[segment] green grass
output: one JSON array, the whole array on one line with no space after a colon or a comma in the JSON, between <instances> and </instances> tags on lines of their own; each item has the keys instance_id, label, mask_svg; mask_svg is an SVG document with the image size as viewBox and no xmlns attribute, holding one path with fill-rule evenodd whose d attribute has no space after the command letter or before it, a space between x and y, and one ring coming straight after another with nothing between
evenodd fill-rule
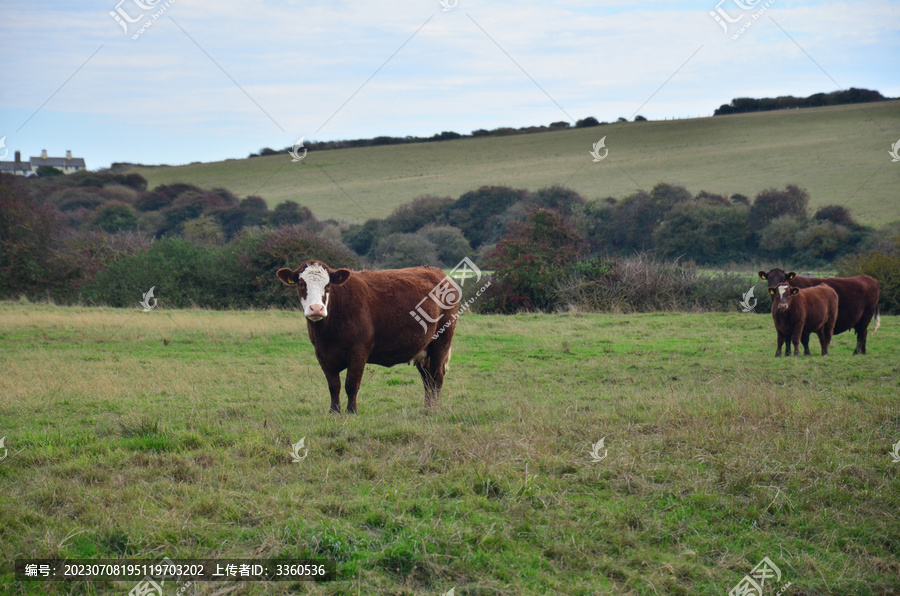
<instances>
[{"instance_id":1,"label":"green grass","mask_svg":"<svg viewBox=\"0 0 900 596\"><path fill-rule=\"evenodd\" d=\"M900 129L900 100L883 103L746 114L721 117L620 124L518 136L465 139L443 142L312 152L300 163L291 163L287 154L265 157L171 167L136 168L149 182L151 188L163 183L188 182L204 187L225 187L241 197L256 193L274 205L291 198L311 208L318 217L355 222L388 215L396 206L426 194L455 197L487 183L532 189L563 183L589 199L626 196L640 187L648 190L658 182L681 184L693 192L741 193L751 198L763 189L796 183L810 191L812 208L828 204L847 205L860 222L877 225L900 219L900 204L896 200L900 168L890 162L889 150ZM602 163L593 163L588 153L594 142L604 135L610 153Z\"/></svg>"},{"instance_id":2,"label":"green grass","mask_svg":"<svg viewBox=\"0 0 900 596\"><path fill-rule=\"evenodd\" d=\"M852 357L853 336L838 335L829 358L776 359L771 318L762 314L703 314L462 316L441 406L426 412L417 372L406 366L367 369L356 417L329 415L326 386L297 311L225 312L67 308L0 302L0 430L10 454L0 465L0 592L19 594L126 594L134 583L57 584L15 583L11 572L14 558L152 558L329 557L336 561L342 580L326 584L246 584L236 594L443 594L454 586L457 594L725 594L766 555L780 568L789 594L886 594L900 592L900 467L888 454L900 435L900 319L886 316L865 357ZM310 453L302 463L291 463L290 445L304 436ZM590 446L604 436L608 457L593 464ZM195 583L189 594L210 594L225 586Z\"/></svg>"}]
</instances>

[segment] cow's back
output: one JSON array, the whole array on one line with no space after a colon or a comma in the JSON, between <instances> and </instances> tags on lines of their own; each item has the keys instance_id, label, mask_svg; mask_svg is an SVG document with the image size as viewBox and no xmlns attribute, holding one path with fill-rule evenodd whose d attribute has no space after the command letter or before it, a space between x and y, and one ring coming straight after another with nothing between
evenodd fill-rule
<instances>
[{"instance_id":1,"label":"cow's back","mask_svg":"<svg viewBox=\"0 0 900 596\"><path fill-rule=\"evenodd\" d=\"M852 277L842 278L807 278L797 276L789 282L792 286L800 288L810 288L825 284L834 289L838 297L838 314L835 326L834 333L838 334L853 328L862 321L869 322L876 311L880 293L880 286L874 278L864 275Z\"/></svg>"},{"instance_id":2,"label":"cow's back","mask_svg":"<svg viewBox=\"0 0 900 596\"><path fill-rule=\"evenodd\" d=\"M836 321L839 311L839 295L830 285L824 284L803 288L795 298L803 304L804 320L804 328L808 330L817 330L829 325L831 321Z\"/></svg>"},{"instance_id":3,"label":"cow's back","mask_svg":"<svg viewBox=\"0 0 900 596\"><path fill-rule=\"evenodd\" d=\"M410 361L427 346L437 329L458 311L459 297L454 294L450 304L439 303L440 295L432 292L445 283L446 275L442 270L428 266L407 269L376 271L362 271L354 273L366 287L365 299L360 312L371 324L373 345L369 358L370 363L388 366ZM438 300L429 296L437 294ZM428 318L420 316L423 311ZM424 329L420 319L427 325Z\"/></svg>"}]
</instances>

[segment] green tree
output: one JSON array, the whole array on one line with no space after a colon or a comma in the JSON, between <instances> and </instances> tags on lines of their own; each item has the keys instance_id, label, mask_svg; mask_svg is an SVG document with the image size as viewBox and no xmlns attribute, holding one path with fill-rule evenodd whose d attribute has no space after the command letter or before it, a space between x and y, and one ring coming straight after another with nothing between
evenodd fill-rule
<instances>
[{"instance_id":1,"label":"green tree","mask_svg":"<svg viewBox=\"0 0 900 596\"><path fill-rule=\"evenodd\" d=\"M136 231L138 228L138 218L136 210L130 205L119 203L110 203L100 208L95 216L93 226L97 229L110 233L125 231Z\"/></svg>"},{"instance_id":2,"label":"green tree","mask_svg":"<svg viewBox=\"0 0 900 596\"><path fill-rule=\"evenodd\" d=\"M750 208L750 223L754 230L761 230L770 222L782 216L790 216L801 219L806 219L809 196L807 192L795 185L787 185L783 191L772 188L759 192Z\"/></svg>"},{"instance_id":3,"label":"green tree","mask_svg":"<svg viewBox=\"0 0 900 596\"><path fill-rule=\"evenodd\" d=\"M747 259L751 247L752 233L749 227L747 210L735 207L704 203L692 202L679 204L669 212L654 234L654 244L660 256L670 259L682 257L704 264L720 264Z\"/></svg>"},{"instance_id":4,"label":"green tree","mask_svg":"<svg viewBox=\"0 0 900 596\"><path fill-rule=\"evenodd\" d=\"M37 167L36 173L38 177L48 177L63 176L64 172L52 166L43 165Z\"/></svg>"},{"instance_id":5,"label":"green tree","mask_svg":"<svg viewBox=\"0 0 900 596\"><path fill-rule=\"evenodd\" d=\"M440 226L434 227L428 226L417 232L435 246L437 257L445 267L453 267L465 257L472 255L472 248L460 229L450 226Z\"/></svg>"},{"instance_id":6,"label":"green tree","mask_svg":"<svg viewBox=\"0 0 900 596\"><path fill-rule=\"evenodd\" d=\"M400 268L424 265L440 265L435 245L426 238L416 234L404 233L394 233L380 240L375 250L375 259L380 266L386 268Z\"/></svg>"},{"instance_id":7,"label":"green tree","mask_svg":"<svg viewBox=\"0 0 900 596\"><path fill-rule=\"evenodd\" d=\"M182 228L182 236L186 239L199 244L217 245L223 243L224 237L220 224L215 219L208 215L200 215L199 217L185 222Z\"/></svg>"}]
</instances>

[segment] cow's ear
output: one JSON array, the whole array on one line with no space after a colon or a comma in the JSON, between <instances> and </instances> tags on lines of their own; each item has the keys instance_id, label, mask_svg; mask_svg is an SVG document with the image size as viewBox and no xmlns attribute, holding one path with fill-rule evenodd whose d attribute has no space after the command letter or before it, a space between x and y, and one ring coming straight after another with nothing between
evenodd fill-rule
<instances>
[{"instance_id":1,"label":"cow's ear","mask_svg":"<svg viewBox=\"0 0 900 596\"><path fill-rule=\"evenodd\" d=\"M299 278L299 271L293 271L287 268L281 268L276 272L276 276L286 285L296 285Z\"/></svg>"},{"instance_id":2,"label":"cow's ear","mask_svg":"<svg viewBox=\"0 0 900 596\"><path fill-rule=\"evenodd\" d=\"M771 288L769 288L768 291L770 294L770 295L774 296L775 294L775 289Z\"/></svg>"},{"instance_id":3,"label":"cow's ear","mask_svg":"<svg viewBox=\"0 0 900 596\"><path fill-rule=\"evenodd\" d=\"M330 273L330 283L334 285L340 285L344 283L349 279L351 272L347 269L339 269Z\"/></svg>"},{"instance_id":4,"label":"cow's ear","mask_svg":"<svg viewBox=\"0 0 900 596\"><path fill-rule=\"evenodd\" d=\"M792 288L790 292L791 295L795 295L799 293L799 289L797 288Z\"/></svg>"},{"instance_id":5,"label":"cow's ear","mask_svg":"<svg viewBox=\"0 0 900 596\"><path fill-rule=\"evenodd\" d=\"M759 277L764 280L768 279L767 278L767 274L764 271L760 270L758 273Z\"/></svg>"},{"instance_id":6,"label":"cow's ear","mask_svg":"<svg viewBox=\"0 0 900 596\"><path fill-rule=\"evenodd\" d=\"M796 277L796 273L792 271L787 274L787 279L790 280L794 279Z\"/></svg>"}]
</instances>

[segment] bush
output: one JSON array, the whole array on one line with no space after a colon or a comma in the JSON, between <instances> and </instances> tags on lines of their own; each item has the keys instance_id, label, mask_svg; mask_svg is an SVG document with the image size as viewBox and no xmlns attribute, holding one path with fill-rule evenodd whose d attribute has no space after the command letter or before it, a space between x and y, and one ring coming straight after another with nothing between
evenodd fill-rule
<instances>
[{"instance_id":1,"label":"bush","mask_svg":"<svg viewBox=\"0 0 900 596\"><path fill-rule=\"evenodd\" d=\"M182 227L182 236L186 239L199 244L213 245L222 244L224 240L224 235L220 226L216 220L207 215L202 215L194 219L185 222Z\"/></svg>"},{"instance_id":2,"label":"bush","mask_svg":"<svg viewBox=\"0 0 900 596\"><path fill-rule=\"evenodd\" d=\"M440 225L446 222L447 211L455 201L449 197L423 196L399 206L384 220L385 229L387 234L396 233L413 233L428 225Z\"/></svg>"},{"instance_id":3,"label":"bush","mask_svg":"<svg viewBox=\"0 0 900 596\"><path fill-rule=\"evenodd\" d=\"M48 295L57 296L66 285L66 281L55 260L55 253L63 231L58 212L46 203L33 197L27 190L25 182L7 174L0 174L0 264L0 298L12 298L22 295L32 298L39 298Z\"/></svg>"},{"instance_id":4,"label":"bush","mask_svg":"<svg viewBox=\"0 0 900 596\"><path fill-rule=\"evenodd\" d=\"M843 276L868 275L876 279L881 287L879 306L883 314L895 315L900 314L900 234L884 240L880 250L872 250L859 254L849 256L838 262L838 275Z\"/></svg>"},{"instance_id":5,"label":"bush","mask_svg":"<svg viewBox=\"0 0 900 596\"><path fill-rule=\"evenodd\" d=\"M379 242L384 237L385 231L385 225L383 220L371 219L362 224L353 224L349 226L341 234L344 243L357 254L374 260L374 255L375 249Z\"/></svg>"},{"instance_id":6,"label":"bush","mask_svg":"<svg viewBox=\"0 0 900 596\"><path fill-rule=\"evenodd\" d=\"M425 227L418 233L435 246L437 257L444 267L453 267L465 257L471 255L472 248L460 229L450 226L440 226L436 227Z\"/></svg>"},{"instance_id":7,"label":"bush","mask_svg":"<svg viewBox=\"0 0 900 596\"><path fill-rule=\"evenodd\" d=\"M286 226L276 229L245 231L222 250L234 272L235 282L231 292L231 303L241 307L296 306L296 296L286 292L274 276L276 271L282 267L296 268L310 260L319 260L334 268L359 268L359 259L345 247L332 242L299 226Z\"/></svg>"},{"instance_id":8,"label":"bush","mask_svg":"<svg viewBox=\"0 0 900 596\"><path fill-rule=\"evenodd\" d=\"M424 265L440 265L435 245L423 236L407 233L394 233L380 240L375 250L375 260L381 268L400 268Z\"/></svg>"},{"instance_id":9,"label":"bush","mask_svg":"<svg viewBox=\"0 0 900 596\"><path fill-rule=\"evenodd\" d=\"M93 224L95 228L108 233L112 233L126 231L136 231L138 227L138 218L137 213L132 206L121 203L109 203L97 211Z\"/></svg>"},{"instance_id":10,"label":"bush","mask_svg":"<svg viewBox=\"0 0 900 596\"><path fill-rule=\"evenodd\" d=\"M653 235L654 244L660 256L672 259L683 257L704 264L722 264L746 259L750 255L752 234L748 224L747 209L704 203L690 202L679 204L670 211Z\"/></svg>"},{"instance_id":11,"label":"bush","mask_svg":"<svg viewBox=\"0 0 900 596\"><path fill-rule=\"evenodd\" d=\"M198 245L180 238L167 238L153 243L147 251L116 261L83 288L82 296L88 303L112 306L137 308L142 295L153 286L160 306L172 308L184 308L194 306L209 308L221 308L234 305L228 301L230 269L217 248Z\"/></svg>"},{"instance_id":12,"label":"bush","mask_svg":"<svg viewBox=\"0 0 900 596\"><path fill-rule=\"evenodd\" d=\"M111 234L94 230L75 233L67 239L60 253L61 268L71 273L73 280L73 292L81 286L94 280L98 274L119 260L147 252L150 245L150 239L146 234L128 232Z\"/></svg>"},{"instance_id":13,"label":"bush","mask_svg":"<svg viewBox=\"0 0 900 596\"><path fill-rule=\"evenodd\" d=\"M559 278L587 254L587 241L559 214L546 210L534 210L525 223L513 223L508 234L500 241L489 264L495 271L493 283L485 300L484 310L488 311L510 313L522 310L552 310L560 304L557 289Z\"/></svg>"},{"instance_id":14,"label":"bush","mask_svg":"<svg viewBox=\"0 0 900 596\"><path fill-rule=\"evenodd\" d=\"M505 229L501 216L510 207L518 203L526 203L530 196L527 190L518 190L503 186L483 186L476 190L468 192L459 197L448 209L448 220L450 224L461 229L474 249L483 245L495 242L503 236Z\"/></svg>"},{"instance_id":15,"label":"bush","mask_svg":"<svg viewBox=\"0 0 900 596\"><path fill-rule=\"evenodd\" d=\"M807 192L795 185L787 185L783 191L772 188L759 192L750 208L750 222L753 229L760 230L773 220L783 216L791 216L800 220L804 220L808 217L807 210L809 196Z\"/></svg>"},{"instance_id":16,"label":"bush","mask_svg":"<svg viewBox=\"0 0 900 596\"><path fill-rule=\"evenodd\" d=\"M533 193L528 202L528 205L533 208L538 208L549 209L566 216L570 216L581 211L585 204L584 198L576 191L555 184L554 186L542 188Z\"/></svg>"},{"instance_id":17,"label":"bush","mask_svg":"<svg viewBox=\"0 0 900 596\"><path fill-rule=\"evenodd\" d=\"M309 208L301 205L295 201L287 200L277 205L269 216L268 223L271 227L280 227L286 225L295 225L315 221L315 217Z\"/></svg>"},{"instance_id":18,"label":"bush","mask_svg":"<svg viewBox=\"0 0 900 596\"><path fill-rule=\"evenodd\" d=\"M569 275L560 280L557 293L566 303L585 311L644 312L679 310L686 309L691 302L691 293L697 278L696 266L679 267L654 261L643 253L634 257L604 261L594 260L569 269Z\"/></svg>"}]
</instances>

